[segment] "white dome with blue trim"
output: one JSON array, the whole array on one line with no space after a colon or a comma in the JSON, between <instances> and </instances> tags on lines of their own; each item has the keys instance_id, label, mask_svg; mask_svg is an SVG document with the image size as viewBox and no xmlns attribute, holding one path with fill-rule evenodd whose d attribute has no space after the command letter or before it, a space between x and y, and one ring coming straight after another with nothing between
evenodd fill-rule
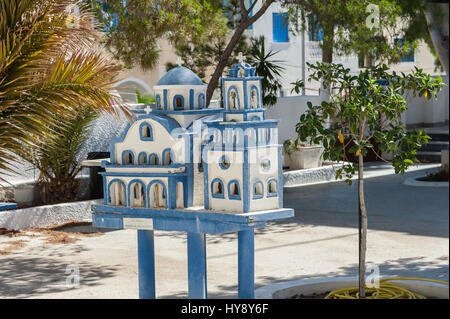
<instances>
[{"instance_id":1,"label":"white dome with blue trim","mask_svg":"<svg viewBox=\"0 0 450 319\"><path fill-rule=\"evenodd\" d=\"M170 70L158 81L157 86L172 85L206 85L202 81L194 72L187 68L182 66L178 66Z\"/></svg>"}]
</instances>

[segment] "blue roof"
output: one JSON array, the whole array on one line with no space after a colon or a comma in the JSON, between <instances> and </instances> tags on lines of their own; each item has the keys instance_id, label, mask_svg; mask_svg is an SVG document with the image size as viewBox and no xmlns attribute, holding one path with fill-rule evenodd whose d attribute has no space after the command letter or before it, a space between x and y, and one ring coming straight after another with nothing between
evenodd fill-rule
<instances>
[{"instance_id":1,"label":"blue roof","mask_svg":"<svg viewBox=\"0 0 450 319\"><path fill-rule=\"evenodd\" d=\"M235 64L228 70L230 78L231 77L238 77L238 73L240 69L244 70L245 75L246 77L255 76L255 67L252 67L250 64L242 62L240 62Z\"/></svg>"},{"instance_id":2,"label":"blue roof","mask_svg":"<svg viewBox=\"0 0 450 319\"><path fill-rule=\"evenodd\" d=\"M160 124L170 133L175 129L180 128L181 128L180 124L175 120L171 118L165 116L154 114L150 114L148 115L143 115L138 117L137 120L147 119L151 119L156 121Z\"/></svg>"},{"instance_id":3,"label":"blue roof","mask_svg":"<svg viewBox=\"0 0 450 319\"><path fill-rule=\"evenodd\" d=\"M174 68L169 71L158 81L157 86L162 85L204 85L201 79L193 72L188 68L181 66L179 66Z\"/></svg>"},{"instance_id":4,"label":"blue roof","mask_svg":"<svg viewBox=\"0 0 450 319\"><path fill-rule=\"evenodd\" d=\"M204 116L198 119L197 120L202 122L202 124L205 122L222 121L223 119L223 115L221 114L213 114L215 115L210 115ZM194 122L196 121L195 119L187 128L188 131L192 131Z\"/></svg>"}]
</instances>

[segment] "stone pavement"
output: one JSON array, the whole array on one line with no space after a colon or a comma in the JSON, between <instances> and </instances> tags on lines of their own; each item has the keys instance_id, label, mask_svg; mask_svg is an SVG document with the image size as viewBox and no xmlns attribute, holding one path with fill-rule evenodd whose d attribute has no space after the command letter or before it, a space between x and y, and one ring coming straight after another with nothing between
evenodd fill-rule
<instances>
[{"instance_id":1,"label":"stone pavement","mask_svg":"<svg viewBox=\"0 0 450 319\"><path fill-rule=\"evenodd\" d=\"M358 268L357 185L347 186L342 181L284 189L285 206L295 208L296 217L269 224L266 228L255 231L255 282L257 287L282 281L325 276L356 276ZM49 243L42 237L18 236L14 237L0 236L0 251L10 242L19 241L16 249L11 250L9 254L0 254L0 298L138 298L136 235L134 230L105 231L101 236L82 236L79 241L64 243ZM365 181L366 203L368 210L368 240L367 261L380 266L380 276L390 275L429 278L448 281L449 271L449 196L447 187L416 187L403 185L404 180L412 176L423 176L426 172L437 171L436 166L420 169L401 176L392 174L392 169L378 165L366 168L369 178ZM187 271L186 236L180 232L157 232L155 234L157 298L185 298L187 294ZM237 294L237 234L227 234L219 236L207 235L208 277L209 298L235 298ZM73 284L69 277L74 267L78 267L80 288L68 288L66 283ZM64 232L80 231L79 228L67 228Z\"/></svg>"}]
</instances>

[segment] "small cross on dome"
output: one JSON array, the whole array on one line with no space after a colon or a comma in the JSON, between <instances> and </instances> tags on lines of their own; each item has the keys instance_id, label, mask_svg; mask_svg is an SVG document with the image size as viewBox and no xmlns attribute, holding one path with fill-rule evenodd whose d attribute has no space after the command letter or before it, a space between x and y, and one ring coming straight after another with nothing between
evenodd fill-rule
<instances>
[{"instance_id":1,"label":"small cross on dome","mask_svg":"<svg viewBox=\"0 0 450 319\"><path fill-rule=\"evenodd\" d=\"M147 104L144 110L148 116L149 112L150 114L152 110L149 104Z\"/></svg>"},{"instance_id":2,"label":"small cross on dome","mask_svg":"<svg viewBox=\"0 0 450 319\"><path fill-rule=\"evenodd\" d=\"M237 58L240 63L243 63L246 59L245 55L244 57L242 53L243 52L239 52Z\"/></svg>"},{"instance_id":3,"label":"small cross on dome","mask_svg":"<svg viewBox=\"0 0 450 319\"><path fill-rule=\"evenodd\" d=\"M176 64L179 66L183 66L181 65L185 62L181 59L182 58L178 56L176 62Z\"/></svg>"}]
</instances>

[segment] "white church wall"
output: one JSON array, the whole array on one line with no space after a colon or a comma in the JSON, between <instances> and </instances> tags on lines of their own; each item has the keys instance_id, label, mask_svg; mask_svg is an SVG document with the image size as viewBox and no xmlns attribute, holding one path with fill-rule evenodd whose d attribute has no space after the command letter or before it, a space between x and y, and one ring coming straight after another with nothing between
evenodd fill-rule
<instances>
[{"instance_id":1,"label":"white church wall","mask_svg":"<svg viewBox=\"0 0 450 319\"><path fill-rule=\"evenodd\" d=\"M208 171L208 176L209 184L207 185L210 205L210 209L215 210L213 209L228 211L235 211L239 212L243 211L243 153L238 151L237 152L229 151L222 152L220 151L207 151ZM211 186L216 178L220 179L223 184L222 190L223 192L223 198L218 198L213 195L211 191ZM237 181L239 186L240 200L230 198L228 186L231 181ZM224 155L228 159L229 165L226 169L222 168L220 162L220 161Z\"/></svg>"},{"instance_id":2,"label":"white church wall","mask_svg":"<svg viewBox=\"0 0 450 319\"><path fill-rule=\"evenodd\" d=\"M158 155L160 166L163 161L163 152L167 149L171 149L174 151L175 159L171 159L179 163L185 163L185 144L183 138L173 138L166 128L156 121L148 118L135 121L130 127L126 137L120 142L116 142L114 152L116 163L122 164L122 155L124 151L132 151L134 158L134 164L136 164L138 157L141 152L145 152L147 155L147 161L149 155L154 153ZM140 128L141 124L147 122L152 126L152 140L142 140L140 136Z\"/></svg>"},{"instance_id":3,"label":"white church wall","mask_svg":"<svg viewBox=\"0 0 450 319\"><path fill-rule=\"evenodd\" d=\"M274 208L278 208L278 198L277 189L272 189L273 193L269 194L268 189L268 183L273 180L278 184L279 175L278 168L278 147L272 147L253 149L249 151L250 171L250 211ZM262 197L260 198L254 199L254 186L257 181L262 181ZM268 161L270 161L270 165L267 167L262 165Z\"/></svg>"}]
</instances>

